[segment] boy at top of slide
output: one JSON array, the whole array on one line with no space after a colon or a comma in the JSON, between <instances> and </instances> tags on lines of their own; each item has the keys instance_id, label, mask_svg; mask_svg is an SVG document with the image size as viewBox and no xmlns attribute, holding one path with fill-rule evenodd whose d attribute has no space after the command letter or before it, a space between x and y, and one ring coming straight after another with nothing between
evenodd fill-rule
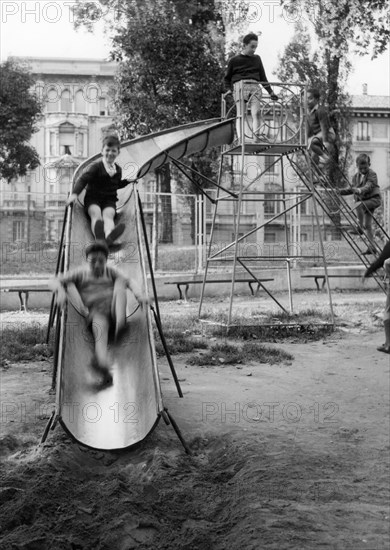
<instances>
[{"instance_id":1,"label":"boy at top of slide","mask_svg":"<svg viewBox=\"0 0 390 550\"><path fill-rule=\"evenodd\" d=\"M259 82L265 88L273 101L277 101L278 97L273 91L268 81L260 56L255 54L258 44L258 36L254 33L249 33L243 37L243 41L242 52L229 60L224 79L224 90L227 94L233 91L233 95L237 108L239 107L239 82L244 80L244 102L250 100L253 123L253 133L256 142L260 140L259 131L261 120L261 105L259 95Z\"/></svg>"},{"instance_id":2,"label":"boy at top of slide","mask_svg":"<svg viewBox=\"0 0 390 550\"><path fill-rule=\"evenodd\" d=\"M71 205L86 186L86 191L84 201L84 209L89 216L91 221L91 230L97 240L105 240L110 248L116 239L122 234L125 228L124 224L119 224L115 227L116 204L118 199L117 194L117 190L124 187L130 183L127 179L122 180L122 169L115 161L119 154L120 150L120 144L119 139L115 136L107 136L103 141L102 158L90 165L77 181L74 187L73 192L68 198L66 204Z\"/></svg>"}]
</instances>

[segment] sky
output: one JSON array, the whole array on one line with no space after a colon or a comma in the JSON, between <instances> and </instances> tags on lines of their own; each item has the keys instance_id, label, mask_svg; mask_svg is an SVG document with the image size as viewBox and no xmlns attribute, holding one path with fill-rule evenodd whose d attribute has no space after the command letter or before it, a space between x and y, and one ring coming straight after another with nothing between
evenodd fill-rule
<instances>
[{"instance_id":1,"label":"sky","mask_svg":"<svg viewBox=\"0 0 390 550\"><path fill-rule=\"evenodd\" d=\"M85 58L108 58L110 50L109 39L103 34L104 14L99 22L94 24L94 34L89 33L84 30L74 31L73 22L72 6L76 1L26 0L1 1L1 32L0 53L2 62L9 56ZM269 81L275 80L273 74L278 62L278 57L293 34L293 21L289 21L276 2L257 1L251 3L255 6L248 30L261 31L258 52L262 58ZM388 51L373 62L369 56L352 58L353 70L348 83L348 91L352 94L362 94L362 84L367 83L369 95L390 95L390 57Z\"/></svg>"}]
</instances>

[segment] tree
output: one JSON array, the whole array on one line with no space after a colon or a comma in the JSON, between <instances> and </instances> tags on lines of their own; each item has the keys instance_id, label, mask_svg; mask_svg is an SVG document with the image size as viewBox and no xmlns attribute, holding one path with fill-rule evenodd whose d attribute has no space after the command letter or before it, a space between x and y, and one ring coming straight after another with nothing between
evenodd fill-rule
<instances>
[{"instance_id":1,"label":"tree","mask_svg":"<svg viewBox=\"0 0 390 550\"><path fill-rule=\"evenodd\" d=\"M281 0L282 5L299 19L304 14L312 25L319 44L319 48L326 76L326 99L330 109L334 114L330 120L338 135L337 106L340 90L340 78L343 73L348 72L348 54L353 51L362 55L367 54L371 49L373 57L385 51L388 45L390 37L389 14L387 0Z\"/></svg>"},{"instance_id":2,"label":"tree","mask_svg":"<svg viewBox=\"0 0 390 550\"><path fill-rule=\"evenodd\" d=\"M279 58L279 64L277 70L277 75L281 82L286 82L290 81L304 83L309 83L310 87L319 89L320 91L327 90L328 78L325 61L322 57L319 50L313 50L309 30L300 19L295 25L295 31L294 35L282 54ZM329 109L330 117L337 130L336 139L332 152L333 162L329 168L329 177L336 185L343 182L339 170L344 171L350 159L351 136L349 126L349 111L350 99L345 90L345 77L348 71L344 70L343 75L339 75L337 101L333 105L333 109ZM329 202L328 207L329 211L334 211L334 197L325 195L324 201ZM303 171L307 171L306 163L298 156L297 161ZM339 226L340 215L336 212L331 218ZM322 101L326 103L327 97L325 93ZM348 69L348 63L345 68Z\"/></svg>"},{"instance_id":3,"label":"tree","mask_svg":"<svg viewBox=\"0 0 390 550\"><path fill-rule=\"evenodd\" d=\"M105 12L112 16L107 19L107 26L113 41L112 57L119 62L115 101L117 112L117 121L122 137L128 138L195 121L220 116L220 94L225 62L225 23L231 25L243 19L247 9L243 0L235 0L228 4L219 0L130 0L125 3L119 3L115 0L102 0L90 4L82 2L76 8L76 25L83 24L90 28ZM166 195L162 198L164 212L162 237L166 242L171 236L170 197ZM169 166L155 173L160 192L171 193L171 176ZM234 18L227 15L234 9Z\"/></svg>"},{"instance_id":4,"label":"tree","mask_svg":"<svg viewBox=\"0 0 390 550\"><path fill-rule=\"evenodd\" d=\"M37 130L35 125L41 113L41 105L35 94L31 91L35 82L32 76L23 67L12 60L8 60L0 65L1 78L2 84L0 88L0 126L2 130L0 137L0 176L9 182L18 177L26 175L27 171L36 168L40 163L37 151L28 143L32 136Z\"/></svg>"},{"instance_id":5,"label":"tree","mask_svg":"<svg viewBox=\"0 0 390 550\"><path fill-rule=\"evenodd\" d=\"M334 161L343 171L348 161L351 138L349 128L349 113L350 99L345 87L349 66L346 61L343 71L339 70L337 85L338 89L337 100L329 106L327 93L329 78L325 61L318 49L313 50L309 30L300 19L295 25L295 32L290 42L285 48L283 54L279 56L279 64L277 68L277 76L281 82L293 81L303 83L309 83L310 87L317 88L321 91L325 91L322 100L328 106L332 124L336 131L336 140L333 155Z\"/></svg>"}]
</instances>

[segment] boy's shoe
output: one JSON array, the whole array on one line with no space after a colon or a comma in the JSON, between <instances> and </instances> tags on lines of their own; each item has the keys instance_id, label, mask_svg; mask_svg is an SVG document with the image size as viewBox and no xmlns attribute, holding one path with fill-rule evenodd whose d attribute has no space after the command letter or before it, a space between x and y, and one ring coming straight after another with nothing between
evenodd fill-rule
<instances>
[{"instance_id":1,"label":"boy's shoe","mask_svg":"<svg viewBox=\"0 0 390 550\"><path fill-rule=\"evenodd\" d=\"M357 228L353 228L347 232L353 235L363 235L364 233L364 231L358 226L355 227Z\"/></svg>"},{"instance_id":2,"label":"boy's shoe","mask_svg":"<svg viewBox=\"0 0 390 550\"><path fill-rule=\"evenodd\" d=\"M114 227L114 228L111 232L107 237L106 240L107 244L109 247L113 245L114 241L124 232L125 228L125 224L121 223Z\"/></svg>"},{"instance_id":3,"label":"boy's shoe","mask_svg":"<svg viewBox=\"0 0 390 550\"><path fill-rule=\"evenodd\" d=\"M377 250L375 248L371 247L372 248L368 248L365 252L362 252L362 255L373 255L377 253Z\"/></svg>"},{"instance_id":4,"label":"boy's shoe","mask_svg":"<svg viewBox=\"0 0 390 550\"><path fill-rule=\"evenodd\" d=\"M377 348L378 351L383 352L389 354L390 354L390 347L385 345L385 344Z\"/></svg>"},{"instance_id":5,"label":"boy's shoe","mask_svg":"<svg viewBox=\"0 0 390 550\"><path fill-rule=\"evenodd\" d=\"M94 229L95 239L98 240L104 240L105 238L104 228L104 224L102 220L97 220L99 221L96 221Z\"/></svg>"}]
</instances>

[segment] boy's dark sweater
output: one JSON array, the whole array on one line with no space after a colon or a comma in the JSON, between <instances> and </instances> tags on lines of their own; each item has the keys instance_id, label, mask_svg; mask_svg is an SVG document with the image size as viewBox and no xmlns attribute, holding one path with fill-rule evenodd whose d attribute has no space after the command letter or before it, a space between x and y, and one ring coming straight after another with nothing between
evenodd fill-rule
<instances>
[{"instance_id":1,"label":"boy's dark sweater","mask_svg":"<svg viewBox=\"0 0 390 550\"><path fill-rule=\"evenodd\" d=\"M255 80L259 82L264 82L268 83L268 81L260 56L256 55L248 55L240 54L231 58L229 61L226 73L224 79L224 87L226 91L232 88L233 84L241 80ZM267 84L263 87L268 91L269 95L273 93L271 86Z\"/></svg>"},{"instance_id":2,"label":"boy's dark sweater","mask_svg":"<svg viewBox=\"0 0 390 550\"><path fill-rule=\"evenodd\" d=\"M381 267L383 267L384 262L388 259L390 258L390 240L389 240L384 247L381 253L377 259L368 267L363 277L367 277L376 271Z\"/></svg>"},{"instance_id":3,"label":"boy's dark sweater","mask_svg":"<svg viewBox=\"0 0 390 550\"><path fill-rule=\"evenodd\" d=\"M102 160L98 160L88 167L79 178L74 186L73 193L78 195L87 185L87 193L95 194L102 197L109 197L116 196L116 190L124 187L130 183L126 180L122 180L122 170L119 165L115 164L116 170L116 174L111 177L106 171Z\"/></svg>"}]
</instances>

